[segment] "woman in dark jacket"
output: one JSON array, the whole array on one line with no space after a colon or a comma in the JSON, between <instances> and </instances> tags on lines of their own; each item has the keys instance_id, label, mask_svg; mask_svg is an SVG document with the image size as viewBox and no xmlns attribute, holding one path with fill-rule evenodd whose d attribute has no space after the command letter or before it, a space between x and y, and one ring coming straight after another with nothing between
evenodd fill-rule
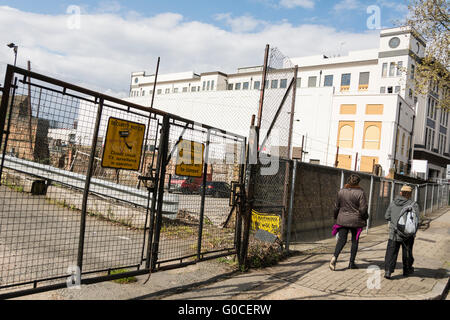
<instances>
[{"instance_id":1,"label":"woman in dark jacket","mask_svg":"<svg viewBox=\"0 0 450 320\"><path fill-rule=\"evenodd\" d=\"M338 241L336 245L335 252L330 262L330 269L334 271L335 269L337 259L347 241L348 232L350 231L352 235L352 242L349 269L357 269L355 262L358 246L359 236L362 230L366 225L366 221L368 218L368 207L366 197L363 189L359 186L360 178L357 174L352 174L347 180L347 184L338 193L337 200L335 204L334 217L336 219L336 223L333 228L333 234L338 233Z\"/></svg>"}]
</instances>

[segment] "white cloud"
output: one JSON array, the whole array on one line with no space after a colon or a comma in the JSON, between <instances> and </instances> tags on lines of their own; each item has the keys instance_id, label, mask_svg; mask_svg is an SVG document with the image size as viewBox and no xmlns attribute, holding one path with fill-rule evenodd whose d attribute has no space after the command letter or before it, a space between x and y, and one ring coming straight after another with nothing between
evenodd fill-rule
<instances>
[{"instance_id":1,"label":"white cloud","mask_svg":"<svg viewBox=\"0 0 450 320\"><path fill-rule=\"evenodd\" d=\"M280 2L280 6L288 8L302 7L305 8L314 8L315 4L313 0L281 0Z\"/></svg>"},{"instance_id":2,"label":"white cloud","mask_svg":"<svg viewBox=\"0 0 450 320\"><path fill-rule=\"evenodd\" d=\"M81 14L80 29L67 29L67 15L49 15L30 13L6 7L0 7L0 30L9 30L0 34L0 44L14 42L19 45L18 65L25 68L27 60L31 60L33 70L96 90L113 93L118 96L124 96L129 91L130 72L144 70L151 74L155 70L157 58L161 57L160 73L179 72L191 70L199 73L210 71L236 72L237 67L262 64L265 46L268 42L273 47L278 47L286 56L295 57L327 53L338 47L340 42L346 42L346 49L351 50L372 48L378 46L378 32L352 33L340 32L333 28L319 25L295 25L285 22L273 24L248 17L221 16L224 20L234 24L231 31L209 24L197 21L187 21L182 15L175 13L166 13L146 18L134 12L128 15L108 14ZM0 45L0 83L2 83L6 62L13 63L13 51L4 45Z\"/></svg>"},{"instance_id":3,"label":"white cloud","mask_svg":"<svg viewBox=\"0 0 450 320\"><path fill-rule=\"evenodd\" d=\"M221 14L217 14L215 17L217 21L224 21L227 25L231 27L232 32L238 32L236 33L246 32L250 32L255 30L259 27L264 27L267 23L264 21L255 19L251 16L246 15L234 18L232 17L230 13L223 13Z\"/></svg>"},{"instance_id":4,"label":"white cloud","mask_svg":"<svg viewBox=\"0 0 450 320\"><path fill-rule=\"evenodd\" d=\"M335 11L349 10L353 10L358 9L363 7L363 5L357 0L342 0L339 2L333 7Z\"/></svg>"}]
</instances>

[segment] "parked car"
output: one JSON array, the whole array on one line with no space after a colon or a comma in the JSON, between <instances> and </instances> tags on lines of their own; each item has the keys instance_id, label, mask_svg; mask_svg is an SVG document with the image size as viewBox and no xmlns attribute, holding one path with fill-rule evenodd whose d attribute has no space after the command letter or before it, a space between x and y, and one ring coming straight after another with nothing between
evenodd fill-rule
<instances>
[{"instance_id":1,"label":"parked car","mask_svg":"<svg viewBox=\"0 0 450 320\"><path fill-rule=\"evenodd\" d=\"M230 197L231 190L231 186L228 183L224 182L216 181L206 182L206 188L205 195L209 195L215 197L226 198ZM201 186L199 191L200 193L202 192L202 188Z\"/></svg>"},{"instance_id":2,"label":"parked car","mask_svg":"<svg viewBox=\"0 0 450 320\"><path fill-rule=\"evenodd\" d=\"M170 180L169 191L170 192L179 192L185 194L195 194L199 193L203 181L203 177L192 177L172 175Z\"/></svg>"}]
</instances>

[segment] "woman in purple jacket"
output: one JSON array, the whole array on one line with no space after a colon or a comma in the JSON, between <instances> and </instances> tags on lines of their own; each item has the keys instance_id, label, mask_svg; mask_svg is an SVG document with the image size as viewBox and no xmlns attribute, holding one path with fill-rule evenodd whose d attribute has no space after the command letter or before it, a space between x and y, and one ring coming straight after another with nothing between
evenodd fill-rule
<instances>
[{"instance_id":1,"label":"woman in purple jacket","mask_svg":"<svg viewBox=\"0 0 450 320\"><path fill-rule=\"evenodd\" d=\"M337 259L347 241L348 232L350 231L352 236L352 241L350 261L348 268L351 269L357 269L355 262L358 246L359 236L362 230L366 225L366 221L368 218L368 207L365 193L363 189L359 186L360 178L357 174L351 174L347 180L347 184L338 193L337 199L335 204L334 215L336 222L333 228L333 234L338 233L338 240L336 246L334 255L331 259L330 264L330 269L334 271L336 266Z\"/></svg>"}]
</instances>

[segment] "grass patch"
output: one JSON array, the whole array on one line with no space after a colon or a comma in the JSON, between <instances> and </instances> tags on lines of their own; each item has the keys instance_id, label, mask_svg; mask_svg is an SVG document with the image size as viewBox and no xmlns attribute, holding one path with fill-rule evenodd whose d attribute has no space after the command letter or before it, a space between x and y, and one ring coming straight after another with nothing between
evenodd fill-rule
<instances>
[{"instance_id":1,"label":"grass patch","mask_svg":"<svg viewBox=\"0 0 450 320\"><path fill-rule=\"evenodd\" d=\"M114 280L111 280L114 282L120 284L126 284L133 283L137 282L137 281L136 277L132 276L130 277L126 277ZM120 274L128 272L128 270L124 269L118 269L110 272L110 275L113 275Z\"/></svg>"}]
</instances>

